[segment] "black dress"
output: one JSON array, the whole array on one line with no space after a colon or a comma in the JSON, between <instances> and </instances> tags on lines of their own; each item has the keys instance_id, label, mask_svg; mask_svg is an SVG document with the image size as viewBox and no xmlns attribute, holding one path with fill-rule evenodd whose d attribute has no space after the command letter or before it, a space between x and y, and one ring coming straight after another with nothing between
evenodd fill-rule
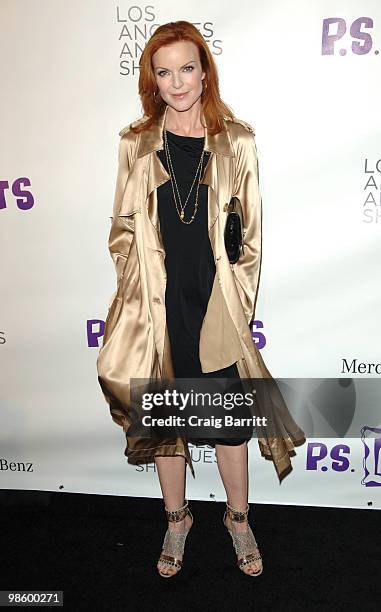
<instances>
[{"instance_id":1,"label":"black dress","mask_svg":"<svg viewBox=\"0 0 381 612\"><path fill-rule=\"evenodd\" d=\"M214 372L203 373L199 357L199 341L201 328L211 293L216 271L214 258L208 234L208 185L199 184L198 207L194 220L190 224L186 224L181 221L177 212L170 179L157 188L160 229L166 253L165 262L167 276L166 293L165 297L168 329L175 377L193 378L204 377L239 378L236 363ZM204 137L186 137L167 131L167 138L173 168L183 206L191 187L204 145ZM214 447L215 443L230 445L238 445L250 439L250 435L243 438L188 439L194 443L203 443ZM194 212L196 190L200 175L198 174L184 211L184 220L188 221ZM165 150L158 150L157 154L162 164L169 174ZM201 177L211 154L205 150Z\"/></svg>"}]
</instances>

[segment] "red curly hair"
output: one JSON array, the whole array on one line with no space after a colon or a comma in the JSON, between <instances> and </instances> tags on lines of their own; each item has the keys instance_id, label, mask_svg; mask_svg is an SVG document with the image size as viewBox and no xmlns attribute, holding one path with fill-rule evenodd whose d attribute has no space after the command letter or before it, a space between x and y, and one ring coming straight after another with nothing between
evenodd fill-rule
<instances>
[{"instance_id":1,"label":"red curly hair","mask_svg":"<svg viewBox=\"0 0 381 612\"><path fill-rule=\"evenodd\" d=\"M179 41L191 41L198 47L202 69L205 74L204 81L206 85L201 95L201 101L203 113L210 134L214 135L222 130L222 118L227 116L233 118L233 112L220 98L217 68L207 43L197 28L189 22L182 20L165 24L158 27L145 46L139 62L140 70L138 89L144 114L149 119L130 128L135 133L147 130L154 124L161 115L166 105L160 96L156 103L152 97L157 88L152 62L152 57L157 50L163 46Z\"/></svg>"}]
</instances>

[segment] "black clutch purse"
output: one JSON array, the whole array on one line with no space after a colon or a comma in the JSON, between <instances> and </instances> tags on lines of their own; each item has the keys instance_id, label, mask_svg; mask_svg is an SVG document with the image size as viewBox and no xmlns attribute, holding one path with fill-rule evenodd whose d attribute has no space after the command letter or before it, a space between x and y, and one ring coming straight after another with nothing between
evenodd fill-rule
<instances>
[{"instance_id":1,"label":"black clutch purse","mask_svg":"<svg viewBox=\"0 0 381 612\"><path fill-rule=\"evenodd\" d=\"M226 208L228 212L224 233L224 239L226 251L230 262L232 264L236 263L240 256L241 252L244 253L243 244L243 237L242 232L243 222L241 205L239 199L233 196Z\"/></svg>"}]
</instances>

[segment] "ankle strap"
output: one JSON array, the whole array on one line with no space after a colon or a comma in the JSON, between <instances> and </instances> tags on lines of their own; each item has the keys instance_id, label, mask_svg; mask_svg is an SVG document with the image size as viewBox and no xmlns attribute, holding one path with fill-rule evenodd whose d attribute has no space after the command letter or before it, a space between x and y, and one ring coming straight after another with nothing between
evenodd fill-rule
<instances>
[{"instance_id":1,"label":"ankle strap","mask_svg":"<svg viewBox=\"0 0 381 612\"><path fill-rule=\"evenodd\" d=\"M189 512L188 507L188 502L185 498L184 503L185 501L184 505L180 508L175 510L168 510L165 506L165 510L167 517L168 521L173 522L178 522L182 520L188 513Z\"/></svg>"},{"instance_id":2,"label":"ankle strap","mask_svg":"<svg viewBox=\"0 0 381 612\"><path fill-rule=\"evenodd\" d=\"M228 502L226 502L227 512L231 520L237 522L241 522L245 521L248 515L249 509L249 504L247 504L247 507L245 511L240 511L230 506Z\"/></svg>"}]
</instances>

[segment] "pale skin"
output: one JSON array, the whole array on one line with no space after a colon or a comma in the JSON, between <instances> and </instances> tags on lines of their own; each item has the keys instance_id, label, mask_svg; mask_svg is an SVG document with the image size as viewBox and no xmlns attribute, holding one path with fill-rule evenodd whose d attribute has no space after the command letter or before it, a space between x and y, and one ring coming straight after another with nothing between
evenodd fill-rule
<instances>
[{"instance_id":1,"label":"pale skin","mask_svg":"<svg viewBox=\"0 0 381 612\"><path fill-rule=\"evenodd\" d=\"M205 135L205 129L202 124L200 114L202 109L201 98L204 75L197 46L192 41L180 41L157 50L152 59L153 68L159 93L168 106L165 125L166 130L185 136L201 137ZM215 446L218 470L230 505L240 511L246 511L248 498L248 466L247 443L236 446L227 446L219 444ZM155 460L157 466L159 479L165 505L168 510L176 510L182 506L185 497L185 458L181 456L167 457L158 455ZM191 528L193 519L187 514L182 521L167 523L171 531L182 532ZM225 526L236 532L245 532L247 528L247 520L241 523L233 522L227 517ZM261 567L261 561L256 561L244 567L245 574L257 572ZM162 573L172 574L178 571L174 568L157 565ZM172 94L179 94L187 92L183 99L175 98Z\"/></svg>"}]
</instances>

